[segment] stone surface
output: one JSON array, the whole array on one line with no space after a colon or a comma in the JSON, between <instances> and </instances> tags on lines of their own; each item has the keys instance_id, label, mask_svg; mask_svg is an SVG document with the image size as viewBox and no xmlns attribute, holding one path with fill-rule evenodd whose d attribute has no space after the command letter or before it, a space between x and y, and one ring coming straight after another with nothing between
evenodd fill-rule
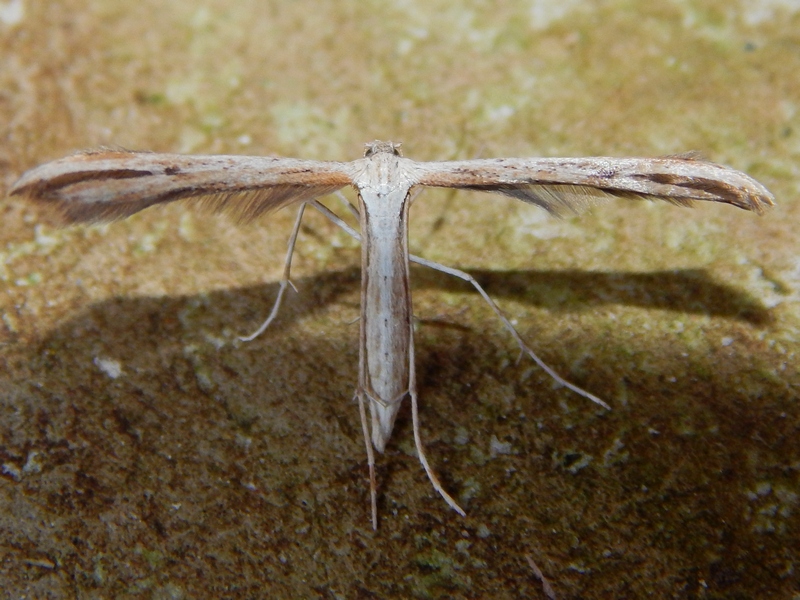
<instances>
[{"instance_id":1,"label":"stone surface","mask_svg":"<svg viewBox=\"0 0 800 600\"><path fill-rule=\"evenodd\" d=\"M788 597L797 592L800 549L798 362L800 265L795 225L800 215L800 8L793 2L530 2L526 3L370 2L136 2L0 2L0 194L27 168L80 148L109 145L162 151L267 154L350 161L373 138L403 141L405 154L418 160L523 155L661 155L694 149L748 172L773 189L779 206L762 218L720 205L693 208L627 203L599 206L580 218L559 221L505 198L426 191L412 209L411 247L417 254L474 272L532 345L558 372L611 403L610 413L558 388L528 360L517 363L514 344L469 286L423 270L413 270L423 436L434 466L469 514L462 520L435 495L415 457L408 409L402 413L388 452L378 460L380 531L370 531L366 461L353 393L357 375L358 246L321 218L310 214L295 255L295 285L275 325L250 345L235 341L265 318L278 287L291 211L243 227L177 204L104 227L55 230L40 209L17 198L3 199L0 253L0 582L13 598L378 597L545 597L525 558L530 554L561 598L654 597Z\"/></svg>"}]
</instances>

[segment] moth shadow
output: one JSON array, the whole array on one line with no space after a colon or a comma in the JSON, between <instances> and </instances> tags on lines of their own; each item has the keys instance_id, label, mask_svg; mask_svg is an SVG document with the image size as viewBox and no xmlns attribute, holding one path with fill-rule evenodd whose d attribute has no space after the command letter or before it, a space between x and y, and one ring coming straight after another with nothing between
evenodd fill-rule
<instances>
[{"instance_id":1,"label":"moth shadow","mask_svg":"<svg viewBox=\"0 0 800 600\"><path fill-rule=\"evenodd\" d=\"M714 281L705 270L694 269L635 273L625 272L591 272L576 270L513 270L505 271L473 269L467 271L494 298L509 298L527 304L558 312L583 311L606 305L625 305L684 313L703 314L740 320L756 325L767 325L772 319L769 310L747 293L735 287ZM475 291L466 281L431 270L415 267L412 281L417 287L453 291Z\"/></svg>"},{"instance_id":2,"label":"moth shadow","mask_svg":"<svg viewBox=\"0 0 800 600\"><path fill-rule=\"evenodd\" d=\"M335 301L340 294L358 290L358 269L298 280L297 285L303 292L286 305L272 327L253 342L240 342L237 336L251 333L265 318L279 288L274 284L176 297L119 297L92 304L39 339L5 348L3 359L8 367L0 377L0 457L11 466L4 478L18 477L24 499L44 508L67 528L52 534L69 547L70 532L113 554L102 523L112 521L146 547L162 531L182 529L181 520L222 532L239 526L227 520L238 508L275 520L258 526L262 531L285 522L312 519L305 494L310 480L319 478L317 463L326 465L325 479L333 486L330 502L351 506L354 522L365 518L363 444L353 397L357 368L357 329L344 322L327 336L297 335L291 323ZM124 512L130 509L142 517L143 529L126 520ZM36 470L24 472L23 468L30 456L38 456Z\"/></svg>"},{"instance_id":3,"label":"moth shadow","mask_svg":"<svg viewBox=\"0 0 800 600\"><path fill-rule=\"evenodd\" d=\"M303 321L339 301L351 302L356 316L360 273L356 267L296 280L300 294L288 293L278 319L253 343L240 343L236 336L253 331L268 314L279 287L275 283L189 296L108 299L90 306L40 339L5 351L7 370L0 378L0 416L4 481L19 514L42 515L18 520L9 538L16 546L55 557L67 565L81 565L88 545L119 573L142 548L156 548L164 556L248 553L265 573L280 552L293 552L297 560L315 554L320 531L339 530L338 540L368 527L368 486L357 406L351 400L357 378L358 324L342 321L323 330L305 327ZM543 271L471 271L492 296L512 298L557 310L577 310L609 302L730 316L758 322L767 318L766 311L742 294L695 271L628 275ZM486 353L475 332L418 348L417 363L422 365L420 381L427 401L438 387L456 392L455 375ZM416 491L423 498L430 496L430 487L412 457L407 462L412 472L406 476L398 459L381 460L381 478L386 490ZM460 394L454 394L452 404L426 407L424 427L429 431L468 425L472 411L462 410ZM443 274L414 268L414 287L472 292L470 285ZM431 443L431 453L440 465L459 464L458 445ZM750 420L737 415L737 435L745 422L763 437L769 436L754 413ZM481 376L473 371L461 385L462 397L475 397L469 386ZM397 439L411 439L406 406L404 421L398 423ZM403 529L403 519L386 519L381 527ZM494 427L505 420L499 411L497 420L483 421ZM526 397L529 384L522 382L516 390ZM56 524L42 534L42 520ZM718 392L719 402L728 402L730 394ZM488 482L492 476L487 466L482 475ZM734 439L753 439L751 432Z\"/></svg>"},{"instance_id":4,"label":"moth shadow","mask_svg":"<svg viewBox=\"0 0 800 600\"><path fill-rule=\"evenodd\" d=\"M139 439L146 421L177 445L183 437L195 440L192 423L208 422L207 431L216 431L216 422L225 421L239 434L283 438L294 434L361 445L361 432L348 411L357 414L351 401L357 379L358 324L347 318L325 330L297 334L294 324L347 297L356 318L360 271L355 267L296 280L299 294L288 293L277 319L262 336L246 344L237 338L253 331L265 319L278 292L278 284L258 285L185 297L115 298L92 305L39 340L21 349L13 363L22 366L4 378L29 394L27 414L36 425L38 439L52 426L60 431L78 428L82 438L96 436L100 446L111 444L117 435ZM514 299L556 311L587 310L598 305L619 304L723 316L762 325L770 320L769 311L743 292L712 280L701 270L644 273L589 273L578 271L471 271L492 297ZM415 288L474 292L468 283L429 269L413 268L412 281ZM420 346L417 352L418 363L452 349ZM183 429L173 429L170 423L182 423Z\"/></svg>"}]
</instances>

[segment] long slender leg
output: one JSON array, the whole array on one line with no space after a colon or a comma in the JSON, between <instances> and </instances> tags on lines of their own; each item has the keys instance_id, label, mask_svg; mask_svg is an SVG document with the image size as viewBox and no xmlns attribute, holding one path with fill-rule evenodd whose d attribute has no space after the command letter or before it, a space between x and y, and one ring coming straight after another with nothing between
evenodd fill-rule
<instances>
[{"instance_id":1,"label":"long slender leg","mask_svg":"<svg viewBox=\"0 0 800 600\"><path fill-rule=\"evenodd\" d=\"M370 437L364 397L366 392L359 387L356 393L359 405L359 409L363 434L367 452L370 481L371 511L373 530L377 530L378 526L377 505L377 486L376 481L374 453Z\"/></svg>"},{"instance_id":2,"label":"long slender leg","mask_svg":"<svg viewBox=\"0 0 800 600\"><path fill-rule=\"evenodd\" d=\"M523 353L528 354L538 366L559 384L609 410L610 406L598 397L564 379L538 357L535 353L525 342L501 310L477 281L469 273L434 262L412 254L408 258L413 262L446 273L466 281L472 285L489 305L515 340ZM361 239L360 234L328 209L315 201L311 201L311 205L357 240Z\"/></svg>"},{"instance_id":3,"label":"long slender leg","mask_svg":"<svg viewBox=\"0 0 800 600\"><path fill-rule=\"evenodd\" d=\"M358 219L359 217L359 213L357 207L339 190L333 193L338 197L342 202L351 215Z\"/></svg>"},{"instance_id":4,"label":"long slender leg","mask_svg":"<svg viewBox=\"0 0 800 600\"><path fill-rule=\"evenodd\" d=\"M492 309L517 342L522 352L527 354L549 375L557 382L578 394L608 409L609 405L594 395L566 381L544 362L529 348L511 323L479 283L468 273L410 254L409 259L413 262L454 276L471 283ZM455 511L465 517L465 512L445 490L427 460L420 434L414 359L414 346L412 335L409 350L409 394L411 398L413 431L419 459L433 487ZM370 442L364 396L366 391L359 389L357 393L364 437L367 448L370 477L373 528L377 530L377 498L373 448ZM329 209L317 201L308 202L335 224L341 228L355 239L361 241L361 234L353 228ZM352 210L356 209L344 198L342 198Z\"/></svg>"},{"instance_id":5,"label":"long slender leg","mask_svg":"<svg viewBox=\"0 0 800 600\"><path fill-rule=\"evenodd\" d=\"M414 345L412 335L409 350L409 394L411 398L413 432L419 459L434 489L440 494L447 504L462 516L466 516L466 513L444 489L428 462L423 447L419 427L418 407L416 385L415 368Z\"/></svg>"},{"instance_id":6,"label":"long slender leg","mask_svg":"<svg viewBox=\"0 0 800 600\"><path fill-rule=\"evenodd\" d=\"M307 203L316 209L332 222L358 241L361 241L361 234L324 205L317 201L314 200ZM354 210L356 209L342 196L344 202Z\"/></svg>"},{"instance_id":7,"label":"long slender leg","mask_svg":"<svg viewBox=\"0 0 800 600\"><path fill-rule=\"evenodd\" d=\"M526 353L533 359L535 363L557 382L578 394L610 410L610 406L596 396L570 383L561 377L535 354L527 345L507 318L479 283L469 274L463 271L445 266L410 254L410 261L455 276L472 284L500 319L519 345L521 352Z\"/></svg>"},{"instance_id":8,"label":"long slender leg","mask_svg":"<svg viewBox=\"0 0 800 600\"><path fill-rule=\"evenodd\" d=\"M610 410L610 406L598 397L564 379L538 357L534 351L528 346L501 310L477 281L469 273L434 262L412 254L408 258L413 262L449 274L468 282L474 287L489 305L515 340L523 353L528 354L536 364L561 385L603 407ZM291 262L291 255L297 235L304 205L300 211L290 243L290 251L287 257L286 267L279 294L272 312L267 320L253 335L242 339L248 341L263 332L273 319L279 306L284 290L289 282L288 275ZM308 203L359 242L362 236L357 231L322 204L315 200Z\"/></svg>"},{"instance_id":9,"label":"long slender leg","mask_svg":"<svg viewBox=\"0 0 800 600\"><path fill-rule=\"evenodd\" d=\"M411 398L413 431L416 447L420 461L433 487L442 497L446 503L462 516L466 516L465 512L445 490L428 462L421 439L419 423L414 360L414 351L413 336L411 336L409 351L409 388L408 392ZM370 473L372 488L373 520L374 528L377 528L376 519L376 503L374 479L374 468L371 461L372 448L370 444L363 399L364 391L359 389L358 395L366 444L368 448L368 459L370 463ZM313 200L311 204L325 216L357 240L361 239L361 235L328 208ZM344 196L339 193L337 194L352 212L356 210ZM400 401L402 396L394 400Z\"/></svg>"},{"instance_id":10,"label":"long slender leg","mask_svg":"<svg viewBox=\"0 0 800 600\"><path fill-rule=\"evenodd\" d=\"M277 296L272 309L268 317L255 332L247 336L239 336L240 341L251 341L257 337L265 331L276 317L286 290L287 286L291 286L296 290L290 280L290 276L291 264L294 250L305 208L307 203L303 202L299 208L293 230L288 243L288 249L285 261L284 271Z\"/></svg>"},{"instance_id":11,"label":"long slender leg","mask_svg":"<svg viewBox=\"0 0 800 600\"><path fill-rule=\"evenodd\" d=\"M289 240L284 272L277 297L270 314L263 324L250 336L239 338L243 341L250 341L262 333L269 326L276 316L286 289L290 285L294 288L290 280L291 262L303 215L307 203L303 203L298 212L292 233ZM364 390L358 389L356 395L359 405L359 409L368 459L368 465L370 480L372 528L377 531L378 522L377 509L377 489L374 453L369 434L368 423L365 407ZM323 215L360 241L360 235L345 222L323 205L316 201L310 201Z\"/></svg>"}]
</instances>

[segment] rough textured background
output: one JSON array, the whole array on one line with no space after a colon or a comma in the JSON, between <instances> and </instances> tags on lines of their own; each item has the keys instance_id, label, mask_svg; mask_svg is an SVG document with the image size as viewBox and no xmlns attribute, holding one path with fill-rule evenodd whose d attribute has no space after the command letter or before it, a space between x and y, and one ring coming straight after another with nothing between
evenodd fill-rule
<instances>
[{"instance_id":1,"label":"rough textured background","mask_svg":"<svg viewBox=\"0 0 800 600\"><path fill-rule=\"evenodd\" d=\"M387 454L379 459L381 530L370 531L366 463L353 394L357 372L358 246L320 217L309 215L294 258L296 287L275 325L252 344L236 342L267 315L280 276L290 211L244 227L174 205L105 227L53 230L38 208L14 197L1 203L0 288L0 587L9 598L545 597L524 556L532 556L562 598L655 597L700 598L787 598L800 593L800 457L798 387L800 264L795 228L800 212L800 7L796 0L448 2L173 1L1 0L0 16L0 195L25 169L80 148L108 145L165 151L270 154L349 161L373 138L403 141L406 154L419 160L517 155L660 155L694 149L755 175L775 192L779 206L762 218L722 205L686 209L624 202L599 207L581 218L558 221L517 202L494 197L426 191L412 210L411 246L416 253L473 271L551 366L613 405L609 413L553 384L527 360L516 363L516 348L476 293L439 273L413 271L423 432L432 462L469 514L461 519L435 495L414 455L409 413L404 410Z\"/></svg>"}]
</instances>

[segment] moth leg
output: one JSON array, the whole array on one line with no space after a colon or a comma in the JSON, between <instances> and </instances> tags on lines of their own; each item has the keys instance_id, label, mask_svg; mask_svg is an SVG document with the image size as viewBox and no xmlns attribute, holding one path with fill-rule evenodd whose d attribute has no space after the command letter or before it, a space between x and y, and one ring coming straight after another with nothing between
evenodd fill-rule
<instances>
[{"instance_id":1,"label":"moth leg","mask_svg":"<svg viewBox=\"0 0 800 600\"><path fill-rule=\"evenodd\" d=\"M529 355L537 365L541 368L558 383L578 394L610 410L610 406L601 399L587 391L572 384L564 379L538 357L527 345L507 318L487 293L473 277L467 273L411 254L408 259L413 262L452 275L472 284L504 324L520 347L521 352ZM409 393L412 405L412 417L415 441L420 460L433 486L450 506L464 516L465 513L444 489L433 471L430 467L425 456L419 433L417 399L413 353L413 336L409 358L410 370L410 386ZM328 208L316 201L311 201L310 204L335 224L341 228L355 239L361 242L361 235ZM368 441L368 433L364 422L365 434L367 439L368 453L373 451ZM363 404L363 398L359 397L359 401ZM366 418L365 414L362 419Z\"/></svg>"},{"instance_id":2,"label":"moth leg","mask_svg":"<svg viewBox=\"0 0 800 600\"><path fill-rule=\"evenodd\" d=\"M307 203L316 209L333 223L342 229L352 237L360 242L361 240L361 234L357 231L332 211L318 201L314 200ZM342 195L341 197L346 204L357 214L357 209L350 204L348 200Z\"/></svg>"},{"instance_id":3,"label":"moth leg","mask_svg":"<svg viewBox=\"0 0 800 600\"><path fill-rule=\"evenodd\" d=\"M540 368L559 384L609 410L610 406L601 399L587 391L572 384L564 379L538 357L527 345L508 319L474 277L463 271L440 264L414 255L409 256L410 261L454 276L470 283L477 290L511 334L519 346L522 353L528 354Z\"/></svg>"},{"instance_id":4,"label":"moth leg","mask_svg":"<svg viewBox=\"0 0 800 600\"><path fill-rule=\"evenodd\" d=\"M276 317L282 301L285 292L288 286L291 286L296 292L297 290L290 280L290 276L291 264L294 250L306 204L304 201L300 206L292 232L288 242L288 249L285 261L284 271L277 296L272 309L268 317L255 332L247 336L240 336L239 341L251 341L263 333L269 326Z\"/></svg>"},{"instance_id":5,"label":"moth leg","mask_svg":"<svg viewBox=\"0 0 800 600\"><path fill-rule=\"evenodd\" d=\"M377 505L377 486L376 482L374 453L371 442L365 405L365 390L359 386L357 390L356 395L358 402L362 428L365 443L367 451L370 482L371 511L373 530L377 530L378 526Z\"/></svg>"},{"instance_id":6,"label":"moth leg","mask_svg":"<svg viewBox=\"0 0 800 600\"><path fill-rule=\"evenodd\" d=\"M462 516L466 516L465 512L456 502L444 489L437 476L429 465L424 451L419 429L418 405L417 398L416 381L414 361L414 351L413 336L411 337L409 349L409 388L408 392L411 398L412 418L414 439L419 459L433 487L441 496L449 506Z\"/></svg>"},{"instance_id":7,"label":"moth leg","mask_svg":"<svg viewBox=\"0 0 800 600\"><path fill-rule=\"evenodd\" d=\"M340 190L333 193L341 200L348 212L357 219L360 217L358 209Z\"/></svg>"},{"instance_id":8,"label":"moth leg","mask_svg":"<svg viewBox=\"0 0 800 600\"><path fill-rule=\"evenodd\" d=\"M409 351L409 388L408 393L411 398L413 427L415 443L420 461L434 489L440 494L447 504L463 516L467 514L444 489L438 478L428 463L423 447L419 430L418 408L414 362L414 349L412 336ZM359 233L326 207L315 200L309 203L335 224L360 242L361 238ZM367 393L359 388L359 402L362 413L362 421L370 466L371 479L374 478L374 470L372 448L370 443L363 397ZM373 495L373 510L375 510L375 496ZM373 521L376 528L376 519L374 515ZM402 400L404 393L396 400ZM353 206L345 198L347 205ZM372 483L373 494L375 488Z\"/></svg>"},{"instance_id":9,"label":"moth leg","mask_svg":"<svg viewBox=\"0 0 800 600\"><path fill-rule=\"evenodd\" d=\"M541 360L525 342L507 318L479 283L469 273L434 262L412 254L408 256L410 261L451 275L468 282L475 288L488 304L514 338L520 348L521 352L530 356L538 366L559 384L609 410L610 406L605 402L589 392L570 383L557 374L554 370ZM337 225L357 240L361 240L360 234L328 209L315 201L309 203Z\"/></svg>"}]
</instances>

